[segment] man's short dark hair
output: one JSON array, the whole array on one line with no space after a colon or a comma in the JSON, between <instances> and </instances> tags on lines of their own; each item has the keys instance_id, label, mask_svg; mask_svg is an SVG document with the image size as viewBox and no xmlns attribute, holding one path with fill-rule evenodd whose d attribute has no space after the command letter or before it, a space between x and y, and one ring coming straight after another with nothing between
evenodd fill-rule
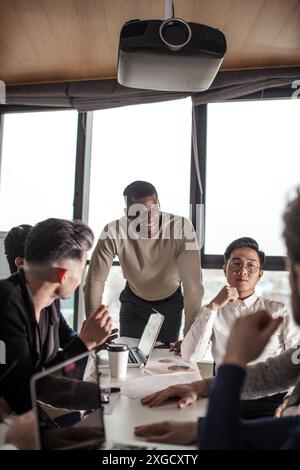
<instances>
[{"instance_id":1,"label":"man's short dark hair","mask_svg":"<svg viewBox=\"0 0 300 470\"><path fill-rule=\"evenodd\" d=\"M295 199L288 204L284 214L284 219L285 227L283 232L283 236L287 247L288 255L291 261L295 263L300 264L300 186L297 190L297 195Z\"/></svg>"},{"instance_id":2,"label":"man's short dark hair","mask_svg":"<svg viewBox=\"0 0 300 470\"><path fill-rule=\"evenodd\" d=\"M265 260L265 254L263 251L259 250L259 246L257 242L253 238L247 237L242 237L235 240L229 244L225 251L224 256L224 260L225 264L227 263L230 257L233 250L240 248L250 248L254 250L258 253L261 267L263 267Z\"/></svg>"},{"instance_id":3,"label":"man's short dark hair","mask_svg":"<svg viewBox=\"0 0 300 470\"><path fill-rule=\"evenodd\" d=\"M145 181L134 181L126 187L123 193L124 199L125 197L127 201L127 205L132 203L136 200L154 195L157 196L157 192L155 187L150 183Z\"/></svg>"},{"instance_id":4,"label":"man's short dark hair","mask_svg":"<svg viewBox=\"0 0 300 470\"><path fill-rule=\"evenodd\" d=\"M53 262L65 259L82 259L83 252L88 251L92 247L94 238L92 230L81 221L71 221L62 219L50 218L35 225L31 231L26 241L25 250L25 260L30 263L38 263Z\"/></svg>"},{"instance_id":5,"label":"man's short dark hair","mask_svg":"<svg viewBox=\"0 0 300 470\"><path fill-rule=\"evenodd\" d=\"M9 266L10 272L13 273L17 272L18 269L15 263L15 259L19 257L24 259L25 246L25 242L28 235L32 228L32 225L23 224L12 228L7 234L4 240L4 249L5 253Z\"/></svg>"}]
</instances>

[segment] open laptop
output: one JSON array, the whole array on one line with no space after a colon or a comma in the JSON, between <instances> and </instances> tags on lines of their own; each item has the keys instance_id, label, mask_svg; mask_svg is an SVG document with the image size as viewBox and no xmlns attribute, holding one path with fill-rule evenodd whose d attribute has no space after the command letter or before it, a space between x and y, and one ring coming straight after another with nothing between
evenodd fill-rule
<instances>
[{"instance_id":1,"label":"open laptop","mask_svg":"<svg viewBox=\"0 0 300 470\"><path fill-rule=\"evenodd\" d=\"M82 374L82 366L86 361L89 353L85 353L56 366L48 369L33 376L31 382L32 405L35 413L37 426L37 449L45 450L58 449L100 449L156 449L153 444L133 442L106 442L104 411L101 401L100 384L100 374L97 374L98 380L97 384L73 378L73 376L78 377ZM95 355L95 368L97 365L97 355Z\"/></svg>"},{"instance_id":2,"label":"open laptop","mask_svg":"<svg viewBox=\"0 0 300 470\"><path fill-rule=\"evenodd\" d=\"M155 310L156 313L151 314L143 332L142 336L137 346L138 347L130 348L128 360L129 366L138 365L142 366L146 366L147 362L150 357L158 336L164 320L164 316Z\"/></svg>"}]
</instances>

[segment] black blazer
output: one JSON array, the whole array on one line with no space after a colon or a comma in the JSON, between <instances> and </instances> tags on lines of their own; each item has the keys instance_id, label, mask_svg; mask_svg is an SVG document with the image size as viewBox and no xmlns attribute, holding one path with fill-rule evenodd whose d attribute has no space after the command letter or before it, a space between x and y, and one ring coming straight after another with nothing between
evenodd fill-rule
<instances>
[{"instance_id":1,"label":"black blazer","mask_svg":"<svg viewBox=\"0 0 300 470\"><path fill-rule=\"evenodd\" d=\"M88 350L78 336L66 322L60 311L59 299L41 312L45 320L43 333L41 337L39 327L35 319L34 308L23 270L19 272L0 282L0 340L4 342L6 351L5 364L0 364L0 392L13 410L18 413L24 412L31 408L30 387L30 377L44 367L49 367ZM11 367L15 361L15 366Z\"/></svg>"}]
</instances>

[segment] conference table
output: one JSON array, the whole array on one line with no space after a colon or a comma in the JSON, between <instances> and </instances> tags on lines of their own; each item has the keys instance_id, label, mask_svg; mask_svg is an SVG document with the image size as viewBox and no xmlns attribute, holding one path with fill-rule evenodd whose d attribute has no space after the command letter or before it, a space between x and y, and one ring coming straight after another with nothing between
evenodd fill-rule
<instances>
[{"instance_id":1,"label":"conference table","mask_svg":"<svg viewBox=\"0 0 300 470\"><path fill-rule=\"evenodd\" d=\"M190 365L193 371L189 372L169 373L164 374L159 370L160 373L155 374L155 367L158 363L164 366L170 361L177 361L178 365L184 362L167 349L154 349L151 358L150 364L154 362L151 375L147 372L147 368L128 368L126 379L114 379L110 377L108 355L106 351L100 352L101 384L101 388L119 387L122 393L111 393L111 403L108 405L104 416L107 440L116 442L125 440L132 443L141 441L134 434L134 430L135 426L164 421L195 421L200 417L204 417L207 409L208 399L200 399L195 403L183 409L178 408L176 398L158 407L150 407L142 405L141 401L141 397L157 389L165 388L164 385L179 383L185 383L202 378L196 364ZM196 447L190 446L176 446L176 448L191 449ZM173 449L174 447L168 444L164 446L160 445L160 448Z\"/></svg>"}]
</instances>

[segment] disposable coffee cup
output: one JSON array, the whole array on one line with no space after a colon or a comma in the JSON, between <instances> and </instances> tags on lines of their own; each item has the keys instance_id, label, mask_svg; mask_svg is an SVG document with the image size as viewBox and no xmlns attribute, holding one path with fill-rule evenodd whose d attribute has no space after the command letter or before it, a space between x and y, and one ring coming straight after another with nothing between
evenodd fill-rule
<instances>
[{"instance_id":1,"label":"disposable coffee cup","mask_svg":"<svg viewBox=\"0 0 300 470\"><path fill-rule=\"evenodd\" d=\"M110 373L112 378L125 378L127 373L128 360L129 350L127 344L115 344L113 343L108 346L109 361L110 369Z\"/></svg>"}]
</instances>

